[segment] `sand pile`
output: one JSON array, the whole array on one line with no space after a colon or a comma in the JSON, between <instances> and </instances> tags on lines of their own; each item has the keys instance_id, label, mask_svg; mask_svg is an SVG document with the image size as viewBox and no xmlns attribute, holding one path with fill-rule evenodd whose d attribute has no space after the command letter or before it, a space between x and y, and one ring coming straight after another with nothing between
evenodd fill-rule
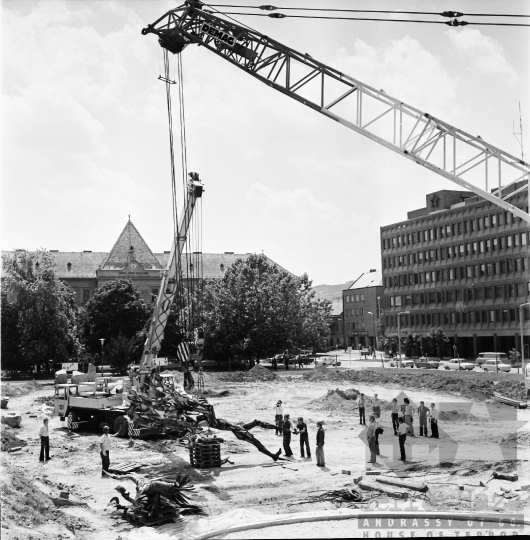
<instances>
[{"instance_id":1,"label":"sand pile","mask_svg":"<svg viewBox=\"0 0 530 540\"><path fill-rule=\"evenodd\" d=\"M27 442L18 438L9 427L3 426L1 432L1 451L8 451L14 447L22 447L27 446Z\"/></svg>"},{"instance_id":2,"label":"sand pile","mask_svg":"<svg viewBox=\"0 0 530 540\"><path fill-rule=\"evenodd\" d=\"M253 368L246 372L240 371L224 373L215 373L217 380L228 382L247 382L270 381L275 381L279 380L277 375L259 364L256 364Z\"/></svg>"},{"instance_id":3,"label":"sand pile","mask_svg":"<svg viewBox=\"0 0 530 540\"><path fill-rule=\"evenodd\" d=\"M358 391L352 388L344 391L337 389L328 391L326 395L308 402L306 406L310 409L324 411L334 411L339 410L343 412L350 412L357 411L358 407L357 401Z\"/></svg>"}]
</instances>

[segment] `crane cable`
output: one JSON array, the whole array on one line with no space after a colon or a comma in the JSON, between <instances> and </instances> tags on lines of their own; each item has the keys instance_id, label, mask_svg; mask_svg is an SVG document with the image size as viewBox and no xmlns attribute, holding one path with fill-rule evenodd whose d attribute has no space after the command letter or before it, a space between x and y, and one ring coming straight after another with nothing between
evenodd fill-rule
<instances>
[{"instance_id":1,"label":"crane cable","mask_svg":"<svg viewBox=\"0 0 530 540\"><path fill-rule=\"evenodd\" d=\"M436 21L426 20L404 19L372 18L350 17L319 16L313 15L291 15L280 13L263 14L257 13L231 12L222 12L223 15L238 15L249 16L266 17L278 19L289 18L314 19L334 20L353 21L367 21L390 22L429 24L444 24L452 27L472 25L475 26L497 26L520 27L528 27L530 24L512 23L496 23L460 21L456 18L450 21Z\"/></svg>"}]
</instances>

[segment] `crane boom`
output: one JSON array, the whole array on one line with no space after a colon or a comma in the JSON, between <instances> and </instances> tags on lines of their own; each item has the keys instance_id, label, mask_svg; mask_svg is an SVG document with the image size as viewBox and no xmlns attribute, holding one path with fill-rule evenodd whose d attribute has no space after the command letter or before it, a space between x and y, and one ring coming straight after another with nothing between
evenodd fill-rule
<instances>
[{"instance_id":1,"label":"crane boom","mask_svg":"<svg viewBox=\"0 0 530 540\"><path fill-rule=\"evenodd\" d=\"M368 85L314 59L310 55L300 53L258 32L223 19L203 9L203 4L197 0L187 0L183 6L170 11L142 30L142 34L154 34L158 36L160 45L175 54L180 53L189 44L201 45L278 91L436 173L530 223L530 213L508 202L515 194L528 189L530 174L529 164L483 140L480 136L473 136Z\"/></svg>"},{"instance_id":2,"label":"crane boom","mask_svg":"<svg viewBox=\"0 0 530 540\"><path fill-rule=\"evenodd\" d=\"M202 197L203 186L199 179L197 173L189 173L188 191L184 209L182 213L178 227L177 234L174 239L166 267L162 274L161 283L156 304L150 323L140 364L140 370L150 368L153 360L160 348L164 336L164 332L171 306L177 292L181 269L181 258L197 199Z\"/></svg>"}]
</instances>

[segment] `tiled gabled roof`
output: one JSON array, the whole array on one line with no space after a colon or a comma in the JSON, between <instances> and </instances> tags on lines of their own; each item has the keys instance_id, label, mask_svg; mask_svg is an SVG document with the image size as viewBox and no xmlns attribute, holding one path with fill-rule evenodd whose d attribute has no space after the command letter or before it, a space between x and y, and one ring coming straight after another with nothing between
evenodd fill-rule
<instances>
[{"instance_id":1,"label":"tiled gabled roof","mask_svg":"<svg viewBox=\"0 0 530 540\"><path fill-rule=\"evenodd\" d=\"M124 269L131 260L133 259L141 264L145 270L154 270L163 268L160 263L130 220L129 220L121 234L110 252L101 265L101 269L111 270Z\"/></svg>"}]
</instances>

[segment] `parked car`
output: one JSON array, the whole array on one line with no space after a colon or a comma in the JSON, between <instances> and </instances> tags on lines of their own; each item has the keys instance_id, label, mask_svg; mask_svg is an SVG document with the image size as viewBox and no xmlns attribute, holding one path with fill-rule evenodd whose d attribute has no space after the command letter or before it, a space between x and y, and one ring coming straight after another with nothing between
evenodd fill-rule
<instances>
[{"instance_id":1,"label":"parked car","mask_svg":"<svg viewBox=\"0 0 530 540\"><path fill-rule=\"evenodd\" d=\"M416 368L432 369L438 369L439 365L440 365L440 361L431 359L423 358L421 358L414 361L414 364Z\"/></svg>"},{"instance_id":2,"label":"parked car","mask_svg":"<svg viewBox=\"0 0 530 540\"><path fill-rule=\"evenodd\" d=\"M471 362L467 362L461 359L454 358L442 363L442 367L446 370L465 370L469 371L474 369L476 367L475 363Z\"/></svg>"},{"instance_id":3,"label":"parked car","mask_svg":"<svg viewBox=\"0 0 530 540\"><path fill-rule=\"evenodd\" d=\"M339 362L336 357L320 357L315 360L315 364L316 366L320 365L327 366L333 366L337 367L341 365L341 364L340 360Z\"/></svg>"},{"instance_id":4,"label":"parked car","mask_svg":"<svg viewBox=\"0 0 530 540\"><path fill-rule=\"evenodd\" d=\"M389 366L392 367L399 367L399 359L397 358L392 358L386 359L385 357L385 362L388 362ZM409 359L401 359L401 367L406 367L413 368L414 366L414 361Z\"/></svg>"},{"instance_id":5,"label":"parked car","mask_svg":"<svg viewBox=\"0 0 530 540\"><path fill-rule=\"evenodd\" d=\"M499 371L509 373L511 370L511 365L506 363L501 362L500 360L492 359L488 359L481 365L485 372L492 371L490 372L495 372Z\"/></svg>"},{"instance_id":6,"label":"parked car","mask_svg":"<svg viewBox=\"0 0 530 540\"><path fill-rule=\"evenodd\" d=\"M491 359L500 361L503 363L510 364L509 359L506 353L487 352L479 353L479 354L476 360L476 364L481 367L486 361Z\"/></svg>"}]
</instances>

